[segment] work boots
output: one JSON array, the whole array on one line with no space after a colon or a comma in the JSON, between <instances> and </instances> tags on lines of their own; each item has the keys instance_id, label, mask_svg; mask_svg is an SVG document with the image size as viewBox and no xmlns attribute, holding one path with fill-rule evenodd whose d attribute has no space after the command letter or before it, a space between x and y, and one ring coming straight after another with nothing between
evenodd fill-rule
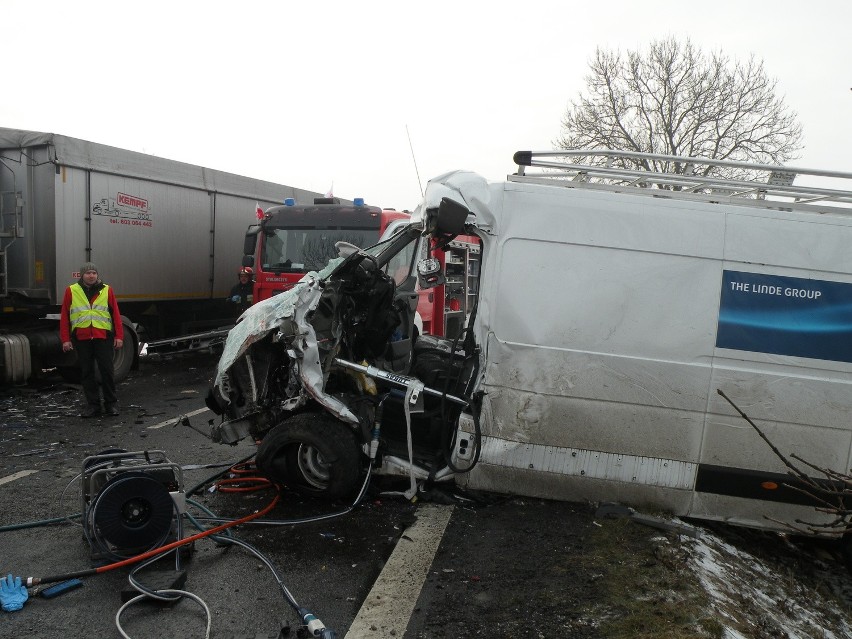
<instances>
[{"instance_id":1,"label":"work boots","mask_svg":"<svg viewBox=\"0 0 852 639\"><path fill-rule=\"evenodd\" d=\"M100 415L101 411L100 406L88 405L80 412L80 417L85 418L91 418Z\"/></svg>"}]
</instances>

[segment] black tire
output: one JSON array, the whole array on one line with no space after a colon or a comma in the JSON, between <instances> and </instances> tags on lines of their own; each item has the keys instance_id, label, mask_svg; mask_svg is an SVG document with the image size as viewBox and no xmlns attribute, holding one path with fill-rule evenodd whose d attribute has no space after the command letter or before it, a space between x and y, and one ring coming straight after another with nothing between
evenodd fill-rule
<instances>
[{"instance_id":1,"label":"black tire","mask_svg":"<svg viewBox=\"0 0 852 639\"><path fill-rule=\"evenodd\" d=\"M352 496L359 486L362 468L362 451L352 429L326 413L301 413L290 418L271 429L258 447L256 465L261 474L278 483L284 484L301 494L326 500L334 500Z\"/></svg>"},{"instance_id":2,"label":"black tire","mask_svg":"<svg viewBox=\"0 0 852 639\"><path fill-rule=\"evenodd\" d=\"M125 337L122 348L114 351L113 363L115 384L117 384L125 380L133 367L135 353L134 352L136 343L125 327Z\"/></svg>"}]
</instances>

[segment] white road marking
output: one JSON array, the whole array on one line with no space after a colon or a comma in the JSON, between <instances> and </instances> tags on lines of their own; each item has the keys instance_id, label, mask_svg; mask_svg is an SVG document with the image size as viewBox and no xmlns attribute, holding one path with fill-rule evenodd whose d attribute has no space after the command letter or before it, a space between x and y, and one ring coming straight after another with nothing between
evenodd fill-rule
<instances>
[{"instance_id":1,"label":"white road marking","mask_svg":"<svg viewBox=\"0 0 852 639\"><path fill-rule=\"evenodd\" d=\"M188 413L181 414L177 416L156 424L147 427L147 429L158 429L168 425L174 425L180 420L184 417L191 417L202 413L209 410L209 408L205 407Z\"/></svg>"},{"instance_id":2,"label":"white road marking","mask_svg":"<svg viewBox=\"0 0 852 639\"><path fill-rule=\"evenodd\" d=\"M0 478L0 485L6 484L16 480L38 472L38 470L33 469L29 470L25 470Z\"/></svg>"},{"instance_id":3,"label":"white road marking","mask_svg":"<svg viewBox=\"0 0 852 639\"><path fill-rule=\"evenodd\" d=\"M379 639L388 638L398 639L403 636L454 507L435 504L425 504L416 509L417 521L404 532L348 631L344 639L362 639L366 637Z\"/></svg>"}]
</instances>

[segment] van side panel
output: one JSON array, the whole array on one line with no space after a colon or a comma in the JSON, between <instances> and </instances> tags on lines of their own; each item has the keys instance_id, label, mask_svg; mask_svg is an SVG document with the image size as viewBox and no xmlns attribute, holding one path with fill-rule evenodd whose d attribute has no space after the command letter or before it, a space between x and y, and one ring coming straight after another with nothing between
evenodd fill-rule
<instances>
[{"instance_id":1,"label":"van side panel","mask_svg":"<svg viewBox=\"0 0 852 639\"><path fill-rule=\"evenodd\" d=\"M826 275L834 273L838 276L825 278L849 282L852 271L852 253L849 249L850 225L851 220L844 216L801 212L759 211L751 212L741 209L729 208L724 259L730 264L736 263L757 265L753 270L760 272L760 265L780 274L792 273L794 269Z\"/></svg>"},{"instance_id":2,"label":"van side panel","mask_svg":"<svg viewBox=\"0 0 852 639\"><path fill-rule=\"evenodd\" d=\"M627 196L618 202L602 193L507 184L495 246L485 248L483 270L492 281L482 283L492 303L479 318L488 336L484 383L491 421L483 426L485 435L522 444L532 443L568 450L577 455L592 454L607 469L578 468L575 476L549 477L547 495L561 489L563 495L587 498L598 484L603 498L614 499L614 490L660 500L662 492L681 513L686 511L703 440L704 417L709 393L725 223L717 211L704 211L692 204ZM470 480L475 483L490 473L504 474L484 458ZM608 482L591 482L589 476L636 484L633 488ZM664 474L640 472L658 463ZM631 464L638 472L618 474ZM524 492L531 486L528 478L524 479Z\"/></svg>"},{"instance_id":3,"label":"van side panel","mask_svg":"<svg viewBox=\"0 0 852 639\"><path fill-rule=\"evenodd\" d=\"M585 247L580 245L511 240L501 249L508 263L525 263L533 253L537 264L555 272L565 269L551 295L541 295L542 288L523 281L516 271L502 270L498 286L500 312L494 317L489 342L487 384L506 391L513 389L529 396L512 398L505 411L496 409L535 442L586 447L613 452L628 451L697 462L710 377L710 353L714 336L715 318L701 317L691 292L674 304L673 295L704 283L704 290L714 291L719 287L710 262L687 258L670 258L657 254ZM660 419L665 420L666 437L659 437ZM566 430L565 422L576 422L577 426Z\"/></svg>"},{"instance_id":4,"label":"van side panel","mask_svg":"<svg viewBox=\"0 0 852 639\"><path fill-rule=\"evenodd\" d=\"M772 502L773 496L755 495L749 474L782 473L787 469L760 437L716 391L721 388L753 418L783 453L797 452L813 463L843 471L852 466L852 364L822 346L819 358L785 354L785 350L810 353L794 331L786 348L759 324L775 319L768 308L747 321L734 349L716 343L720 327L720 300L731 300L725 289L739 273L780 277L779 282L825 284L841 299L831 313L844 308L847 283L852 284L852 260L846 254L852 242L852 224L843 216L751 210L747 207L582 189L508 183L495 186L488 208L494 219L483 249L482 305L474 328L486 349L480 387L484 392L482 460L467 480L470 487L521 492L544 497L617 500L668 506L676 513L764 527L780 527L765 519L824 521L811 507ZM821 317L816 293L796 298ZM846 308L852 318L852 285ZM812 330L839 330L833 324Z\"/></svg>"},{"instance_id":5,"label":"van side panel","mask_svg":"<svg viewBox=\"0 0 852 639\"><path fill-rule=\"evenodd\" d=\"M750 212L736 209L727 212L726 239L722 298L723 316L732 317L739 326L716 345L711 388L722 388L756 423L783 455L795 453L818 466L844 472L852 466L852 369L849 346L852 336L852 264L847 247L852 243L852 224L845 216L774 212ZM781 520L793 520L778 504L771 506L735 496L750 487L737 474L739 469L757 469L786 474L787 468L741 417L718 394L711 394L701 462L730 469L719 471L717 490L728 494L697 493L690 514L719 519L718 513L727 513L726 521L767 525L756 520L768 515ZM811 508L795 515L812 522L821 520Z\"/></svg>"}]
</instances>

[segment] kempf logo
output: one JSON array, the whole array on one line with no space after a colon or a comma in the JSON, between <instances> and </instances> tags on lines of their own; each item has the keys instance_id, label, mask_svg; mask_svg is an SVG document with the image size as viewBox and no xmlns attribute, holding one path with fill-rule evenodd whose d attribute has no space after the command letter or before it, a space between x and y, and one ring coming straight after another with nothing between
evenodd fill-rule
<instances>
[{"instance_id":1,"label":"kempf logo","mask_svg":"<svg viewBox=\"0 0 852 639\"><path fill-rule=\"evenodd\" d=\"M148 213L148 201L144 199L129 195L119 192L117 195L117 205L132 208L144 213Z\"/></svg>"},{"instance_id":2,"label":"kempf logo","mask_svg":"<svg viewBox=\"0 0 852 639\"><path fill-rule=\"evenodd\" d=\"M109 197L103 198L93 204L91 214L108 217L111 224L140 227L152 227L151 213L148 200L135 196L118 192L115 199Z\"/></svg>"}]
</instances>

